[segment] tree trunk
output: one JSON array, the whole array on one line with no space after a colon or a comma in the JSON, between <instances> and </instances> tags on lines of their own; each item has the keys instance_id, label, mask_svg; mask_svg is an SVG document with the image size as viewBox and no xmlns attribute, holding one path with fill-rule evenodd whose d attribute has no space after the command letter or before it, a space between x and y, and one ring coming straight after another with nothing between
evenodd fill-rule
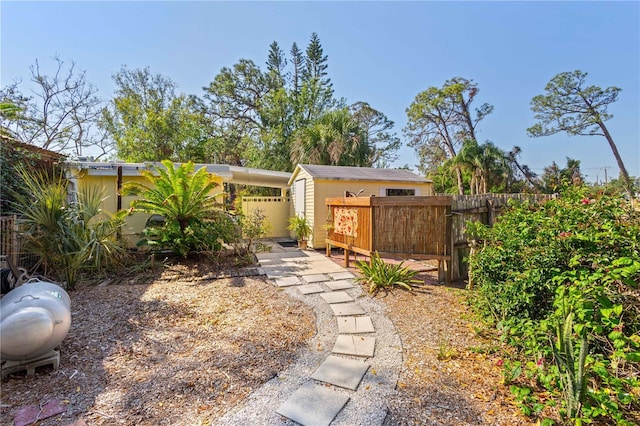
<instances>
[{"instance_id":1,"label":"tree trunk","mask_svg":"<svg viewBox=\"0 0 640 426\"><path fill-rule=\"evenodd\" d=\"M464 188L463 184L462 173L460 167L456 167L456 172L458 188L459 195L464 195Z\"/></svg>"},{"instance_id":2,"label":"tree trunk","mask_svg":"<svg viewBox=\"0 0 640 426\"><path fill-rule=\"evenodd\" d=\"M616 146L608 130L602 121L598 121L598 125L602 130L611 148L618 165L628 194L630 198L630 202L634 205L635 201L635 195L632 182L631 181L628 173L622 159Z\"/></svg>"}]
</instances>

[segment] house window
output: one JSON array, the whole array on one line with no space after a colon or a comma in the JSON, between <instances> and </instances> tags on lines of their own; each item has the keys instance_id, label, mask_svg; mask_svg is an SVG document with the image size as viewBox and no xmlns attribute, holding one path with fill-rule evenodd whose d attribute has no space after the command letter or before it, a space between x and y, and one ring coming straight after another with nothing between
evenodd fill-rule
<instances>
[{"instance_id":1,"label":"house window","mask_svg":"<svg viewBox=\"0 0 640 426\"><path fill-rule=\"evenodd\" d=\"M415 196L415 189L390 188L386 188L386 196Z\"/></svg>"}]
</instances>

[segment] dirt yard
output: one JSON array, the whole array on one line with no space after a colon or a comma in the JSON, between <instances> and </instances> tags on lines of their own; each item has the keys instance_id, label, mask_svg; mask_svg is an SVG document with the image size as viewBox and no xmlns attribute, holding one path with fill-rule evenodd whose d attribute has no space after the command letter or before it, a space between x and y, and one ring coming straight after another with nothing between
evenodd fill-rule
<instances>
[{"instance_id":1,"label":"dirt yard","mask_svg":"<svg viewBox=\"0 0 640 426\"><path fill-rule=\"evenodd\" d=\"M17 409L33 404L42 406L55 398L67 407L66 413L40 422L39 425L198 425L217 424L215 420L255 389L287 366L315 332L315 317L308 307L280 292L262 276L220 278L220 265L190 262L125 274L119 278L81 286L71 294L73 327L62 345L60 369L40 368L34 378L16 373L1 381L0 424L11 425ZM464 289L439 285L432 273L424 273L425 284L410 292L399 290L377 297L384 304L402 339L404 363L398 387L398 396L390 401L386 425L509 425L530 424L518 412L506 386L502 386L497 342L476 328L463 300ZM232 268L227 275L239 272Z\"/></svg>"}]
</instances>

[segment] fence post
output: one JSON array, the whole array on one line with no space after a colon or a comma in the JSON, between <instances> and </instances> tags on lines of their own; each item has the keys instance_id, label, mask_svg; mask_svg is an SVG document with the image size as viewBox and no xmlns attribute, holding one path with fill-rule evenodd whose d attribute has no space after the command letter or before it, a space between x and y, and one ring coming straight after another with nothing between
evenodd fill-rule
<instances>
[{"instance_id":1,"label":"fence post","mask_svg":"<svg viewBox=\"0 0 640 426\"><path fill-rule=\"evenodd\" d=\"M12 246L11 255L11 259L14 265L19 265L19 256L20 248L18 245L18 234L19 228L18 230L17 214L12 215L11 230L11 248Z\"/></svg>"},{"instance_id":2,"label":"fence post","mask_svg":"<svg viewBox=\"0 0 640 426\"><path fill-rule=\"evenodd\" d=\"M448 245L448 251L445 247L445 254L449 254L449 262L445 261L446 270L445 281L448 286L452 283L453 275L454 250L453 231L453 222L452 205L448 205L445 209L446 227L446 238L445 236L446 245Z\"/></svg>"}]
</instances>

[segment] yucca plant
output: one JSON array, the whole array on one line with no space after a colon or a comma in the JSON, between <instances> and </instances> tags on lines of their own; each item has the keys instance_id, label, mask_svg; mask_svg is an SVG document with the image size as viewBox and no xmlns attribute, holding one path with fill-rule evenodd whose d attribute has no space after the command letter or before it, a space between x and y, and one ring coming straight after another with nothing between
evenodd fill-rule
<instances>
[{"instance_id":1,"label":"yucca plant","mask_svg":"<svg viewBox=\"0 0 640 426\"><path fill-rule=\"evenodd\" d=\"M369 293L374 294L383 288L386 292L394 286L398 286L406 289L410 291L413 289L411 285L423 282L414 278L419 272L404 266L404 261L398 264L386 264L380 257L378 252L371 253L370 263L358 261L356 265L363 276L356 278L358 282L364 283L369 285Z\"/></svg>"},{"instance_id":2,"label":"yucca plant","mask_svg":"<svg viewBox=\"0 0 640 426\"><path fill-rule=\"evenodd\" d=\"M557 342L552 347L554 358L560 371L566 405L567 415L570 419L575 419L579 414L587 392L588 371L585 365L586 359L588 355L588 342L586 336L581 336L580 341L579 355L576 360L572 341L573 329L573 313L569 313L566 317L563 326L558 326L556 333Z\"/></svg>"}]
</instances>

